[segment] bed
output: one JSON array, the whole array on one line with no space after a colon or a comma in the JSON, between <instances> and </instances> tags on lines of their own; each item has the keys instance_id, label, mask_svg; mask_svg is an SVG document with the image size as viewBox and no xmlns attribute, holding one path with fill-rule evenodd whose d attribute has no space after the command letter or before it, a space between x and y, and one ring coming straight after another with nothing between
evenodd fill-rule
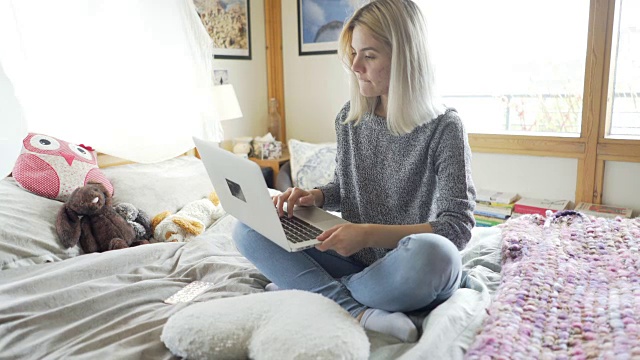
<instances>
[{"instance_id":1,"label":"bed","mask_svg":"<svg viewBox=\"0 0 640 360\"><path fill-rule=\"evenodd\" d=\"M167 347L162 338L163 329L172 316L194 305L217 306L264 294L268 280L236 251L229 233L236 220L230 215L223 215L201 235L188 242L162 242L100 253L85 254L77 247L66 249L59 243L55 231L55 215L62 203L27 192L11 177L0 180L0 359L106 358L119 359L170 359L179 357ZM502 226L491 228L475 228L469 245L461 252L464 269L464 279L461 289L427 316L423 323L423 332L418 342L406 344L374 332L366 332L369 359L459 359L487 354L499 359L500 334L485 333L488 329L501 327L505 322L493 305L518 307L508 302L491 300L511 293L502 290L501 275L505 251L516 251L513 228ZM114 203L130 202L152 215L165 211L175 212L187 203L205 197L213 190L201 161L193 156L184 156L153 164L130 164L102 169L115 188ZM191 302L169 305L163 301L193 281L205 281L215 284ZM525 217L513 222L515 227L526 232L530 237L543 239L544 219ZM637 231L627 227L630 244L639 239ZM520 258L529 251L528 245L520 244ZM631 267L640 265L635 256L626 264ZM249 357L246 351L242 357L235 353L217 358ZM634 308L638 314L638 293L636 289ZM208 320L215 326L217 318L212 315ZM311 350L313 358L323 358ZM251 356L260 359L260 353ZM320 328L319 333L329 330Z\"/></svg>"}]
</instances>

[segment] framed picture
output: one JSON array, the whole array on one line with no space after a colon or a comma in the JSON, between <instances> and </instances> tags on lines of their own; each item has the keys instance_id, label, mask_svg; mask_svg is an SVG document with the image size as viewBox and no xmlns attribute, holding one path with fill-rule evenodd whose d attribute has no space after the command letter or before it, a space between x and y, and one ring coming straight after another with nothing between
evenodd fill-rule
<instances>
[{"instance_id":1,"label":"framed picture","mask_svg":"<svg viewBox=\"0 0 640 360\"><path fill-rule=\"evenodd\" d=\"M229 84L229 77L228 70L224 69L214 69L214 84L217 85L222 85Z\"/></svg>"},{"instance_id":2,"label":"framed picture","mask_svg":"<svg viewBox=\"0 0 640 360\"><path fill-rule=\"evenodd\" d=\"M249 0L193 0L199 16L205 28L213 40L214 46L214 57L221 59L251 59L250 8Z\"/></svg>"},{"instance_id":3,"label":"framed picture","mask_svg":"<svg viewBox=\"0 0 640 360\"><path fill-rule=\"evenodd\" d=\"M337 53L337 42L344 23L354 12L358 1L350 0L297 0L298 12L298 26L299 56L308 55L333 54Z\"/></svg>"}]
</instances>

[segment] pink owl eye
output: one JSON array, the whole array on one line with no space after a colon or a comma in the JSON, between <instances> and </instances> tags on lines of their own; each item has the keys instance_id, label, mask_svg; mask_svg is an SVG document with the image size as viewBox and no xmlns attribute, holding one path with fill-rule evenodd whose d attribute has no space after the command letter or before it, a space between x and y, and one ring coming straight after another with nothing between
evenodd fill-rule
<instances>
[{"instance_id":1,"label":"pink owl eye","mask_svg":"<svg viewBox=\"0 0 640 360\"><path fill-rule=\"evenodd\" d=\"M60 148L60 143L56 139L49 136L43 135L34 135L30 140L30 144L34 147L41 150L50 150L48 151L56 150Z\"/></svg>"},{"instance_id":2,"label":"pink owl eye","mask_svg":"<svg viewBox=\"0 0 640 360\"><path fill-rule=\"evenodd\" d=\"M83 158L87 160L93 160L93 156L92 156L91 152L77 145L73 144L68 144L70 149L76 154Z\"/></svg>"}]
</instances>

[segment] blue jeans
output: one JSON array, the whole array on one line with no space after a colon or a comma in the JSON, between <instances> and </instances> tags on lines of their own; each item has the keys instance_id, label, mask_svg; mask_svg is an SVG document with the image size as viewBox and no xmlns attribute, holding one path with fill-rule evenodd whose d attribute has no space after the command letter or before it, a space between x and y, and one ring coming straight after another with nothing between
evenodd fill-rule
<instances>
[{"instance_id":1,"label":"blue jeans","mask_svg":"<svg viewBox=\"0 0 640 360\"><path fill-rule=\"evenodd\" d=\"M368 308L382 309L391 312L407 312L432 308L449 298L460 285L461 273L461 260L458 250L452 242L442 236L434 234L414 234L401 239L397 247L369 266L365 266L347 257L342 256L332 251L322 252L314 248L292 253L288 252L239 221L233 230L233 238L240 253L255 265L257 269L281 289L297 289L317 293L333 300L355 317Z\"/></svg>"}]
</instances>

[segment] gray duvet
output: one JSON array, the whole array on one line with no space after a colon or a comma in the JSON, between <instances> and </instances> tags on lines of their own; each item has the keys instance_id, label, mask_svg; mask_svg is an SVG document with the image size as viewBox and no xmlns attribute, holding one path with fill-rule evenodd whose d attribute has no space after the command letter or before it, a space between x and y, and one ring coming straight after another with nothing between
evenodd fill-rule
<instances>
[{"instance_id":1,"label":"gray duvet","mask_svg":"<svg viewBox=\"0 0 640 360\"><path fill-rule=\"evenodd\" d=\"M122 359L168 359L174 357L159 339L163 326L169 317L189 304L167 305L163 301L192 281L199 280L215 283L214 287L196 298L193 302L202 302L217 298L238 296L263 291L267 281L233 246L229 234L234 219L227 215L202 235L188 243L159 243L97 254L82 255L61 261L14 268L0 271L0 359L44 359L53 358ZM464 285L454 296L431 313L424 321L424 333L417 344L403 344L377 333L368 333L371 344L371 359L428 358L438 359L461 358L472 341L484 318L491 294L499 283L499 229L474 231L474 237L468 247L462 252L466 278Z\"/></svg>"}]
</instances>

